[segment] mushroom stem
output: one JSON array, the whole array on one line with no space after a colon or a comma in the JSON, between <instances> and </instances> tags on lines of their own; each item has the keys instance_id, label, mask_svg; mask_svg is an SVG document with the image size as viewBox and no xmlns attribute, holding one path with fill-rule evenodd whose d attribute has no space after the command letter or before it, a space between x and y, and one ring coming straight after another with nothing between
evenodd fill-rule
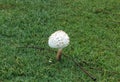
<instances>
[{"instance_id":1,"label":"mushroom stem","mask_svg":"<svg viewBox=\"0 0 120 82\"><path fill-rule=\"evenodd\" d=\"M56 58L59 62L61 60L62 50L63 49L58 49L57 55Z\"/></svg>"}]
</instances>

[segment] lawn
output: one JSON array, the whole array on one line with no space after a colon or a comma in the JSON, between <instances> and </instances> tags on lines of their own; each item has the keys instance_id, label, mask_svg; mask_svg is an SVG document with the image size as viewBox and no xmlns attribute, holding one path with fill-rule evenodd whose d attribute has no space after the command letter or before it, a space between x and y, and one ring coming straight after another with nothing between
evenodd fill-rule
<instances>
[{"instance_id":1,"label":"lawn","mask_svg":"<svg viewBox=\"0 0 120 82\"><path fill-rule=\"evenodd\" d=\"M97 82L120 82L120 0L0 0L0 82L93 82L93 80L80 69L80 67L75 64L72 60L74 60L84 69L97 79ZM48 46L48 38L51 34L58 30L64 30L69 35L70 39L70 43L68 47L64 48L63 53L62 59L60 62L55 60L57 49L53 49Z\"/></svg>"}]
</instances>

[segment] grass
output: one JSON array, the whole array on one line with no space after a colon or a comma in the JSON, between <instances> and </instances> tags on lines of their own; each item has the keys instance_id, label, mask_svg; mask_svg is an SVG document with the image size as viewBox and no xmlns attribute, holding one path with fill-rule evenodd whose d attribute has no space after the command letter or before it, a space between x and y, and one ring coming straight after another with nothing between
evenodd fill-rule
<instances>
[{"instance_id":1,"label":"grass","mask_svg":"<svg viewBox=\"0 0 120 82\"><path fill-rule=\"evenodd\" d=\"M81 71L79 67L75 65L73 61L63 56L62 60L63 61L59 62L55 60L56 53L54 52L48 51L49 49L57 51L56 49L50 49L47 43L49 35L57 30L63 30L69 34L71 42L69 46L64 49L64 54L75 59L79 63L81 63L83 68L84 68L92 74L97 78L97 82L119 82L120 80L120 22L120 0L0 0L0 82L58 82L92 82L92 80L85 74ZM26 46L37 46L45 49L40 50L29 48L19 48Z\"/></svg>"}]
</instances>

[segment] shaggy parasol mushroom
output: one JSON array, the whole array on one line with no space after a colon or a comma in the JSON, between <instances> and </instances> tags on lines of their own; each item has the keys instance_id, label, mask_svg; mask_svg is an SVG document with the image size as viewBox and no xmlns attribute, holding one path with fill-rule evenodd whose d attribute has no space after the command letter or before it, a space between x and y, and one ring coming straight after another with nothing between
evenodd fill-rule
<instances>
[{"instance_id":1,"label":"shaggy parasol mushroom","mask_svg":"<svg viewBox=\"0 0 120 82\"><path fill-rule=\"evenodd\" d=\"M68 45L70 41L69 40L69 35L68 37L67 33L63 32L65 31L59 30L57 31L52 34L51 35L49 38L48 43L51 48L58 48L58 50L56 58L57 60L61 60L62 49L67 46L68 46Z\"/></svg>"}]
</instances>

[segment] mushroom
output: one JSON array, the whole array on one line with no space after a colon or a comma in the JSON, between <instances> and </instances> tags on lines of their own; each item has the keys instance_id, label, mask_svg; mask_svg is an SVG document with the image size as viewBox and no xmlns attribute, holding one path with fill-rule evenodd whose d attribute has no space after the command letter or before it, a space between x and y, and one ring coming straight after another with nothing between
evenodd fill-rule
<instances>
[{"instance_id":1,"label":"mushroom","mask_svg":"<svg viewBox=\"0 0 120 82\"><path fill-rule=\"evenodd\" d=\"M62 49L67 46L68 46L69 42L70 42L69 37L67 34L68 33L63 32L65 31L59 30L57 31L50 35L52 36L49 37L48 44L51 48L57 48L58 50L56 58L57 60L61 60Z\"/></svg>"}]
</instances>

